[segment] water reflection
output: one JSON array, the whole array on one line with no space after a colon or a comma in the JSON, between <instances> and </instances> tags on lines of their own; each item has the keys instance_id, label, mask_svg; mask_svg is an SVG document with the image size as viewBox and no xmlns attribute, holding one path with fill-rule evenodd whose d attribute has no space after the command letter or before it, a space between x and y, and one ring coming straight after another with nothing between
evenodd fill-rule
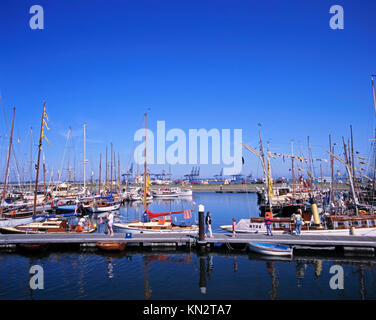
<instances>
[{"instance_id":1,"label":"water reflection","mask_svg":"<svg viewBox=\"0 0 376 320\"><path fill-rule=\"evenodd\" d=\"M107 257L107 276L110 280L111 279L114 277L113 266L113 258L109 257Z\"/></svg>"},{"instance_id":2,"label":"water reflection","mask_svg":"<svg viewBox=\"0 0 376 320\"><path fill-rule=\"evenodd\" d=\"M46 271L45 278L48 283L48 291L32 291L29 287L25 287L25 278L21 279L17 270L12 273L12 267L5 265L8 272L7 276L0 275L0 281L6 289L6 297L11 299L16 297L24 299L47 298L78 299L116 298L121 299L227 299L327 299L349 298L356 299L376 299L376 278L374 274L376 263L376 257L369 258L320 255L296 255L291 258L269 257L241 251L233 252L222 250L213 250L209 252L199 253L181 249L167 252L153 248L152 250L130 248L123 252L72 252L38 256L15 253L7 257L13 257L14 261L24 261L28 267L35 264L42 264ZM329 284L330 275L329 270L332 265L341 265L345 271L345 290L331 290ZM23 290L19 290L22 285Z\"/></svg>"},{"instance_id":3,"label":"water reflection","mask_svg":"<svg viewBox=\"0 0 376 320\"><path fill-rule=\"evenodd\" d=\"M271 277L272 288L270 292L270 297L272 300L276 300L278 297L278 290L279 282L277 276L278 271L276 269L274 265L274 262L270 261L269 261L267 262L266 263L266 268L268 273Z\"/></svg>"},{"instance_id":4,"label":"water reflection","mask_svg":"<svg viewBox=\"0 0 376 320\"><path fill-rule=\"evenodd\" d=\"M199 285L200 291L202 294L206 294L207 287L206 270L206 266L205 257L201 257L199 258L200 266L200 270Z\"/></svg>"},{"instance_id":5,"label":"water reflection","mask_svg":"<svg viewBox=\"0 0 376 320\"><path fill-rule=\"evenodd\" d=\"M305 273L307 268L307 264L303 261L301 260L297 260L296 263L296 270L297 286L300 287L302 286L302 281L304 278Z\"/></svg>"}]
</instances>

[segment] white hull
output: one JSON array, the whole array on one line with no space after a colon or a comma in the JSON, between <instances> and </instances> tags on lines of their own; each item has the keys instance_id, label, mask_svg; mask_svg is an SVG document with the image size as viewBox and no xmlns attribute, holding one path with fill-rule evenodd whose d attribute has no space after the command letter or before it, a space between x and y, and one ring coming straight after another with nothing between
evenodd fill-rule
<instances>
[{"instance_id":1,"label":"white hull","mask_svg":"<svg viewBox=\"0 0 376 320\"><path fill-rule=\"evenodd\" d=\"M162 195L155 194L154 193L153 198L158 199L175 199L179 197L179 195L178 194L164 195L160 194Z\"/></svg>"},{"instance_id":2,"label":"white hull","mask_svg":"<svg viewBox=\"0 0 376 320\"><path fill-rule=\"evenodd\" d=\"M265 255L280 256L291 256L292 254L292 249L288 250L277 250L270 248L270 249L268 248L257 246L250 243L249 245L248 243L248 248L252 251L257 253Z\"/></svg>"},{"instance_id":3,"label":"white hull","mask_svg":"<svg viewBox=\"0 0 376 320\"><path fill-rule=\"evenodd\" d=\"M42 221L45 218L38 218L34 219L31 217L27 217L29 218L11 219L4 219L0 220L0 228L11 227L16 227L16 226L28 224L34 222Z\"/></svg>"},{"instance_id":4,"label":"white hull","mask_svg":"<svg viewBox=\"0 0 376 320\"><path fill-rule=\"evenodd\" d=\"M120 204L118 204L116 205L104 207L86 207L87 210L94 213L98 213L112 211L118 210L120 208Z\"/></svg>"},{"instance_id":5,"label":"white hull","mask_svg":"<svg viewBox=\"0 0 376 320\"><path fill-rule=\"evenodd\" d=\"M113 227L114 232L121 233L125 233L129 232L133 233L154 234L169 234L173 233L186 234L191 234L195 235L198 234L198 229L185 229L179 230L178 228L174 229L166 229L162 230L150 229L143 229L129 226L129 224L115 223L114 222Z\"/></svg>"},{"instance_id":6,"label":"white hull","mask_svg":"<svg viewBox=\"0 0 376 320\"><path fill-rule=\"evenodd\" d=\"M246 219L241 219L238 224L236 230L235 228L236 233L253 234L266 234L266 229L264 223L251 223ZM350 229L333 229L335 230L327 229L314 229L312 230L301 230L301 235L350 235ZM376 227L374 228L355 228L354 235L361 236L376 236ZM277 235L290 233L288 230L272 230L272 233ZM221 229L232 233L232 225L224 225L220 227ZM295 230L291 230L294 232L295 234Z\"/></svg>"}]
</instances>

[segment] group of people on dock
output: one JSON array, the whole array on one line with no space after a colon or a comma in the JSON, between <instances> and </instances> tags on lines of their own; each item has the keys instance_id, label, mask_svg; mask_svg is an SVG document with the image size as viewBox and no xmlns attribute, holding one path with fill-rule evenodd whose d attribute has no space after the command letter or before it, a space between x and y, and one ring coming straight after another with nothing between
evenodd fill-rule
<instances>
[{"instance_id":1,"label":"group of people on dock","mask_svg":"<svg viewBox=\"0 0 376 320\"><path fill-rule=\"evenodd\" d=\"M301 228L304 223L303 218L302 211L299 207L296 212L291 216L291 223L292 221L295 225L295 233L298 235L302 234L301 233ZM272 216L270 212L266 212L265 215L265 223L267 231L267 235L269 236L273 236L272 231L272 222L271 220ZM292 233L292 230L289 231Z\"/></svg>"}]
</instances>

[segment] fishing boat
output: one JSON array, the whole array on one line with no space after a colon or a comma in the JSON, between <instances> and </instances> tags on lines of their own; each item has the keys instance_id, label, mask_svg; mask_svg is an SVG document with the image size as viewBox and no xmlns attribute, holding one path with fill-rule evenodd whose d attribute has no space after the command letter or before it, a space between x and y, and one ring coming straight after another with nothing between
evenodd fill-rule
<instances>
[{"instance_id":1,"label":"fishing boat","mask_svg":"<svg viewBox=\"0 0 376 320\"><path fill-rule=\"evenodd\" d=\"M106 251L121 251L125 250L126 246L126 242L97 242L96 245L99 249Z\"/></svg>"},{"instance_id":2,"label":"fishing boat","mask_svg":"<svg viewBox=\"0 0 376 320\"><path fill-rule=\"evenodd\" d=\"M292 256L293 252L293 251L292 247L284 245L275 244L269 243L249 242L248 245L249 250L257 253L265 255L282 256Z\"/></svg>"}]
</instances>

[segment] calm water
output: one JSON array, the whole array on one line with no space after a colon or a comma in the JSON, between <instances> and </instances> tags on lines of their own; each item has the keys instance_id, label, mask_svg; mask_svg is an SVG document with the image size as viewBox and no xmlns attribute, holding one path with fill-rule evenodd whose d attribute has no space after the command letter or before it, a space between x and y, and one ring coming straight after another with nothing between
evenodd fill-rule
<instances>
[{"instance_id":1,"label":"calm water","mask_svg":"<svg viewBox=\"0 0 376 320\"><path fill-rule=\"evenodd\" d=\"M194 251L151 250L142 252L134 248L121 253L105 253L98 251L48 251L42 254L10 253L0 253L0 299L376 299L376 258L352 258L340 256L311 256L296 255L290 260L266 260L261 256L241 250L232 251L226 248L216 248L208 254L200 256ZM258 215L255 194L227 194L201 193L194 196L193 200L197 205L202 203L212 214L214 231L222 224L229 224L233 216L237 219ZM30 275L29 270L32 265L41 265L44 270L44 290L31 290L29 286ZM332 275L328 271L332 265L341 265L344 270L344 290L330 290L329 282ZM192 206L192 201L152 203L151 210L187 209ZM142 214L142 206L122 207L119 218L124 221L136 218Z\"/></svg>"}]
</instances>

